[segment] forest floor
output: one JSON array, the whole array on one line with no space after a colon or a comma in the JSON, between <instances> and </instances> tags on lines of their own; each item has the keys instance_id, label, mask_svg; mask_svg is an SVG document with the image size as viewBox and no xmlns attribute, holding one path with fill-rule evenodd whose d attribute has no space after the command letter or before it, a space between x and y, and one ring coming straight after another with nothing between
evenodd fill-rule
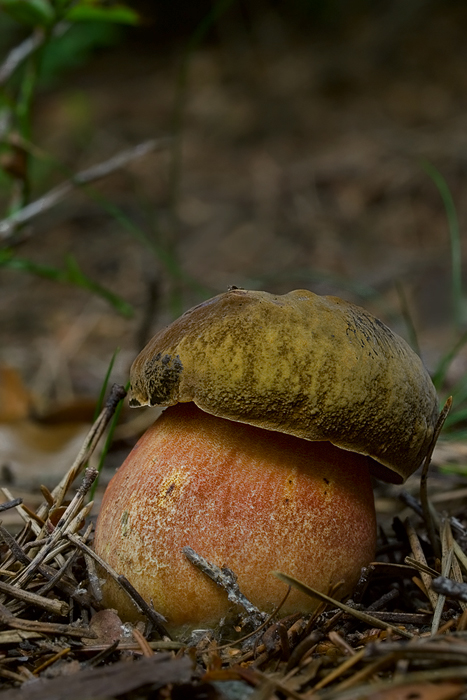
<instances>
[{"instance_id":1,"label":"forest floor","mask_svg":"<svg viewBox=\"0 0 467 700\"><path fill-rule=\"evenodd\" d=\"M111 380L125 385L130 363L153 332L202 299L226 290L229 285L280 293L303 287L320 294L339 295L368 309L418 347L430 371L454 343L451 248L446 210L428 169L433 165L447 181L456 206L461 232L461 259L467 255L464 232L467 218L467 8L461 3L404 18L397 12L363 15L334 31L317 28L306 35L271 12L254 16L245 24L239 13L219 22L215 37L190 55L186 85L180 93L183 47L179 40L161 50L147 34L98 53L89 64L41 94L35 122L36 144L63 164L63 169L40 168L33 196L38 197L63 179L150 139L177 134L168 147L133 161L94 185L93 196L79 190L31 222L18 253L36 263L62 267L67 256L73 255L86 275L125 299L135 309L131 318L118 314L110 304L88 291L10 269L0 268L0 362L5 379L0 389L3 406L19 401L19 408L0 411L1 479L13 496L24 495L32 508L41 503L40 482L52 487L69 466L88 427L112 354L119 348ZM434 472L430 487L441 510L446 507L445 490L458 518L463 514L465 477ZM136 439L148 417L136 420L128 411L109 463L105 482ZM395 514L403 519L410 510L394 487L377 487L377 507L382 526L387 527ZM443 444L435 464L454 462L462 468L466 457L463 445ZM450 383L467 372L467 354L461 351L450 368ZM179 123L173 114L179 94L184 104ZM418 494L419 476L405 486L409 494Z\"/></svg>"}]
</instances>

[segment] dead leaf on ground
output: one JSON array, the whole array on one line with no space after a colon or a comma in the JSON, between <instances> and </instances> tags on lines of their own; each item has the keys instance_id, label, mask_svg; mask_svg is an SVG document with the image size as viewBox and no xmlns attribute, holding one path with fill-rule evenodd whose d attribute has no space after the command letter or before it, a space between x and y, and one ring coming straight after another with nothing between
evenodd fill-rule
<instances>
[{"instance_id":1,"label":"dead leaf on ground","mask_svg":"<svg viewBox=\"0 0 467 700\"><path fill-rule=\"evenodd\" d=\"M23 420L14 422L0 424L0 483L4 485L13 485L17 487L31 488L42 484L54 486L57 480L63 473L64 465L72 463L79 451L89 429L89 424L77 423L58 425L41 425L30 420Z\"/></svg>"},{"instance_id":2,"label":"dead leaf on ground","mask_svg":"<svg viewBox=\"0 0 467 700\"><path fill-rule=\"evenodd\" d=\"M106 609L97 612L93 615L90 621L90 629L98 636L95 638L83 639L84 643L91 646L100 644L109 645L116 641L121 639L124 633L123 625L122 621L115 610L110 609Z\"/></svg>"},{"instance_id":3,"label":"dead leaf on ground","mask_svg":"<svg viewBox=\"0 0 467 700\"><path fill-rule=\"evenodd\" d=\"M54 486L57 480L63 472L64 465L72 463L78 453L93 420L95 402L87 399L77 398L63 406L53 406L48 413L39 417L35 415L35 408L32 396L24 384L17 370L7 365L0 365L0 485L28 489L34 488L42 484Z\"/></svg>"},{"instance_id":4,"label":"dead leaf on ground","mask_svg":"<svg viewBox=\"0 0 467 700\"><path fill-rule=\"evenodd\" d=\"M31 397L28 391L24 385L18 371L14 368L7 365L0 365L0 423L9 423L24 419L28 416L31 405Z\"/></svg>"}]
</instances>

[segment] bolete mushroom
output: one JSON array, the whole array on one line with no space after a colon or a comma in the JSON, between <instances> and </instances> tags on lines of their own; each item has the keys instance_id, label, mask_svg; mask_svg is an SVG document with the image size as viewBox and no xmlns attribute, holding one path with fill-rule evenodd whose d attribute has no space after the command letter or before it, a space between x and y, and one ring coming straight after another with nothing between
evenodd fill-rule
<instances>
[{"instance_id":1,"label":"bolete mushroom","mask_svg":"<svg viewBox=\"0 0 467 700\"><path fill-rule=\"evenodd\" d=\"M277 568L324 592L339 584L338 596L347 596L358 581L361 568L374 557L376 525L370 474L400 484L420 465L430 446L438 414L436 391L421 361L405 342L365 310L335 297L321 297L303 289L281 296L235 288L192 308L153 338L136 359L131 370L130 406L156 405L169 407L141 439L113 478L105 494L96 526L95 547L98 554L137 588L173 626L213 624L230 610L227 595L187 560L180 549L188 545L211 562L234 570L243 593L262 610L271 611L284 595L284 586L269 573ZM128 619L135 618L135 610L111 579L104 584L104 600ZM312 611L317 602L293 590L282 611Z\"/></svg>"}]
</instances>

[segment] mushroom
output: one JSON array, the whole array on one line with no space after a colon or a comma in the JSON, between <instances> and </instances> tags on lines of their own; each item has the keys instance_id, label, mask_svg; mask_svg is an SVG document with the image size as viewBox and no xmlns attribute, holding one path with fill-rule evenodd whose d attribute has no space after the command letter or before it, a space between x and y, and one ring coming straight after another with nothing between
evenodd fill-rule
<instances>
[{"instance_id":1,"label":"mushroom","mask_svg":"<svg viewBox=\"0 0 467 700\"><path fill-rule=\"evenodd\" d=\"M218 566L231 568L238 576L239 588L260 610L271 611L283 597L284 587L269 572L280 569L325 593L334 588L340 598L350 594L363 568L375 556L376 524L371 475L400 484L420 465L429 449L438 415L436 391L421 361L404 340L363 309L335 297L321 297L302 289L282 296L234 288L195 307L158 333L134 361L131 372L130 406L168 406L159 419L146 432L111 481L104 496L96 528L95 551L120 574L125 575L147 601L151 601L172 627L213 625L232 608L225 593L186 560L181 547L188 546ZM136 611L111 579L103 586L105 604L117 608L124 618L135 619ZM318 602L293 590L281 611L312 611Z\"/></svg>"}]
</instances>

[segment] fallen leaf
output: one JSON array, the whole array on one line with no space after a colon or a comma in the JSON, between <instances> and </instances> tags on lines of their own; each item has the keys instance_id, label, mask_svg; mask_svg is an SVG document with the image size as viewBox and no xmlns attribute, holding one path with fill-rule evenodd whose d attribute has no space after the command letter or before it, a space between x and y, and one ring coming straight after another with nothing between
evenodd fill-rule
<instances>
[{"instance_id":1,"label":"fallen leaf","mask_svg":"<svg viewBox=\"0 0 467 700\"><path fill-rule=\"evenodd\" d=\"M31 405L31 397L22 380L17 370L7 365L0 365L0 423L9 423L24 419L28 416Z\"/></svg>"},{"instance_id":2,"label":"fallen leaf","mask_svg":"<svg viewBox=\"0 0 467 700\"><path fill-rule=\"evenodd\" d=\"M123 625L122 621L115 610L111 609L107 609L96 612L92 617L89 626L91 631L97 635L97 638L89 638L83 639L84 644L93 646L101 644L106 645L110 645L114 642L121 639L124 633Z\"/></svg>"},{"instance_id":3,"label":"fallen leaf","mask_svg":"<svg viewBox=\"0 0 467 700\"><path fill-rule=\"evenodd\" d=\"M89 429L89 424L75 423L49 426L35 423L29 419L13 422L0 424L0 484L5 485L13 485L17 487L32 488L43 484L53 487L75 460Z\"/></svg>"},{"instance_id":4,"label":"fallen leaf","mask_svg":"<svg viewBox=\"0 0 467 700\"><path fill-rule=\"evenodd\" d=\"M24 385L17 370L6 365L0 365L0 485L26 489L33 489L43 484L54 487L76 458L91 425L95 406L93 401L79 398L63 406L55 407L43 416L36 417L31 394Z\"/></svg>"}]
</instances>

